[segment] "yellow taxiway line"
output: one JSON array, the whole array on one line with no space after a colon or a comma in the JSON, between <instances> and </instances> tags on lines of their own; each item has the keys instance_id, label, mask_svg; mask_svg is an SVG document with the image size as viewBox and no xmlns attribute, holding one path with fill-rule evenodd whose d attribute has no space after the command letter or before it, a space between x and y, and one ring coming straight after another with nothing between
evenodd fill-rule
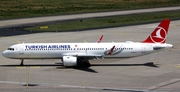
<instances>
[{"instance_id":1,"label":"yellow taxiway line","mask_svg":"<svg viewBox=\"0 0 180 92\"><path fill-rule=\"evenodd\" d=\"M25 68L29 68L27 67L32 68L40 68L40 66L17 66L15 67L20 69Z\"/></svg>"}]
</instances>

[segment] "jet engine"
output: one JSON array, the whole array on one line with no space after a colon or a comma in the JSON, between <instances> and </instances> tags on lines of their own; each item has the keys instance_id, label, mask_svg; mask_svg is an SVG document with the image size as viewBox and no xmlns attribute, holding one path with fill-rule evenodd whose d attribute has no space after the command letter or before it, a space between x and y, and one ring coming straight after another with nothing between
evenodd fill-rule
<instances>
[{"instance_id":1,"label":"jet engine","mask_svg":"<svg viewBox=\"0 0 180 92\"><path fill-rule=\"evenodd\" d=\"M63 60L63 64L65 67L76 66L77 66L77 57L71 56L63 56L62 62Z\"/></svg>"}]
</instances>

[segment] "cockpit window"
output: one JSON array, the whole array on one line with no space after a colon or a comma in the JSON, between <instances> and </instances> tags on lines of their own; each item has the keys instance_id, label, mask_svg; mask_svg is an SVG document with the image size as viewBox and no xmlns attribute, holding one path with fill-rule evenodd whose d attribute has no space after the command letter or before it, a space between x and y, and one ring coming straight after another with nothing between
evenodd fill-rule
<instances>
[{"instance_id":1,"label":"cockpit window","mask_svg":"<svg viewBox=\"0 0 180 92\"><path fill-rule=\"evenodd\" d=\"M14 51L14 48L9 48L6 50L10 50Z\"/></svg>"}]
</instances>

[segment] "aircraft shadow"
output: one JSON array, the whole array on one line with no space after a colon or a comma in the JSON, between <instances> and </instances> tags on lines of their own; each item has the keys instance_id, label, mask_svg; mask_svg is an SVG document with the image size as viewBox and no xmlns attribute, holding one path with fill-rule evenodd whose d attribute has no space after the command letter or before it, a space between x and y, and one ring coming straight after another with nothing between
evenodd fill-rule
<instances>
[{"instance_id":1,"label":"aircraft shadow","mask_svg":"<svg viewBox=\"0 0 180 92\"><path fill-rule=\"evenodd\" d=\"M64 67L62 63L57 63L53 64L26 64L23 66L28 67L38 66L43 67L56 67L56 69L67 69L72 68L78 70L89 72L94 73L98 73L98 72L88 67L79 66L73 67ZM149 63L139 64L91 64L91 67L98 66L146 66L151 67L158 68L160 67L156 65L158 64L154 64L153 62L147 62ZM15 64L14 64L12 65L0 65L0 67L24 67L18 64L19 65Z\"/></svg>"},{"instance_id":2,"label":"aircraft shadow","mask_svg":"<svg viewBox=\"0 0 180 92\"><path fill-rule=\"evenodd\" d=\"M39 66L44 67L57 66L63 66L63 64L24 64L23 66L18 64L19 65L16 64L12 64L14 65L0 65L0 66L5 67L18 67L29 66L27 67L32 66Z\"/></svg>"},{"instance_id":3,"label":"aircraft shadow","mask_svg":"<svg viewBox=\"0 0 180 92\"><path fill-rule=\"evenodd\" d=\"M154 64L153 62L147 62L149 63L139 64L91 64L91 66L146 66L150 67L159 68L158 64Z\"/></svg>"},{"instance_id":4,"label":"aircraft shadow","mask_svg":"<svg viewBox=\"0 0 180 92\"><path fill-rule=\"evenodd\" d=\"M96 70L86 67L80 67L76 66L78 67L56 67L56 69L65 69L72 68L78 70L85 71L85 72L98 73Z\"/></svg>"},{"instance_id":5,"label":"aircraft shadow","mask_svg":"<svg viewBox=\"0 0 180 92\"><path fill-rule=\"evenodd\" d=\"M159 68L158 64L154 64L153 62L146 62L148 63L140 64L91 64L91 66L145 66ZM26 64L23 66L39 66L44 67L57 66L58 68L57 69L61 68L58 66L63 66L63 64L61 63L56 63L54 64ZM2 67L17 67L22 65L17 64L19 65L15 64L12 64L14 65L0 65ZM77 66L75 67L67 67L69 68L73 68L77 69L78 68L83 69L88 67ZM66 67L62 67L61 69L65 68Z\"/></svg>"},{"instance_id":6,"label":"aircraft shadow","mask_svg":"<svg viewBox=\"0 0 180 92\"><path fill-rule=\"evenodd\" d=\"M23 66L20 65L18 64L19 65L15 64L11 65L13 64L9 65L0 65L0 67L31 67L35 66L46 67L56 67L56 69L67 69L71 68L83 71L94 73L98 73L98 72L90 68L81 66L71 67L64 67L62 63L56 63L54 64L26 64Z\"/></svg>"}]
</instances>

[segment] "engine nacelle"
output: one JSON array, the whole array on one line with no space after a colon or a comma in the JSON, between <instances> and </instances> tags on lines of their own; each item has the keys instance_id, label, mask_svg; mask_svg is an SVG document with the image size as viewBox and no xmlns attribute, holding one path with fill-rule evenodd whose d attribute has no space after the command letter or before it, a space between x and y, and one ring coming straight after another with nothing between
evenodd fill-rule
<instances>
[{"instance_id":1,"label":"engine nacelle","mask_svg":"<svg viewBox=\"0 0 180 92\"><path fill-rule=\"evenodd\" d=\"M77 66L77 57L71 56L63 56L63 60L62 58L63 62L63 65L68 67L69 66Z\"/></svg>"}]
</instances>

